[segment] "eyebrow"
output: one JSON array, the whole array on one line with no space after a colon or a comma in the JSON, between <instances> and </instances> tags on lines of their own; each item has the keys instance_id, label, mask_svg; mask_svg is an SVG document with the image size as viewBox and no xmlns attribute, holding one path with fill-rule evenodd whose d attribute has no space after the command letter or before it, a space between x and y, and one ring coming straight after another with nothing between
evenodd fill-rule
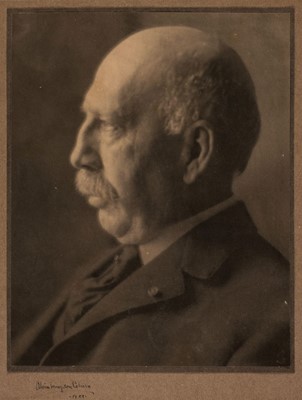
<instances>
[{"instance_id":1,"label":"eyebrow","mask_svg":"<svg viewBox=\"0 0 302 400\"><path fill-rule=\"evenodd\" d=\"M100 117L102 116L100 112L90 106L89 103L88 103L84 101L80 107L80 111L84 113L88 113L89 112L94 114Z\"/></svg>"},{"instance_id":2,"label":"eyebrow","mask_svg":"<svg viewBox=\"0 0 302 400\"><path fill-rule=\"evenodd\" d=\"M112 125L117 125L122 126L124 119L124 117L120 116L118 113L114 112L110 117L103 114L99 111L93 108L86 102L84 102L80 107L81 112L86 113L84 114L91 113L96 116L102 121L108 123Z\"/></svg>"}]
</instances>

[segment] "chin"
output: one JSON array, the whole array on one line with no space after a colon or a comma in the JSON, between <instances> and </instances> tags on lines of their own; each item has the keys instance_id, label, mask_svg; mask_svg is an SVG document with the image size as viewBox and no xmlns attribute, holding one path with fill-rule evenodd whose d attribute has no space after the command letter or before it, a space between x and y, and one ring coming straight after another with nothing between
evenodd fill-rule
<instances>
[{"instance_id":1,"label":"chin","mask_svg":"<svg viewBox=\"0 0 302 400\"><path fill-rule=\"evenodd\" d=\"M108 208L103 209L99 209L98 214L98 220L101 226L107 233L116 238L119 242L123 243L122 239L127 236L131 226L131 222L129 218L117 208L113 209L112 210L112 206L109 210Z\"/></svg>"},{"instance_id":2,"label":"chin","mask_svg":"<svg viewBox=\"0 0 302 400\"><path fill-rule=\"evenodd\" d=\"M98 220L102 228L113 237L122 244L127 245L137 245L144 242L147 235L147 229L144 229L140 218L132 218L123 210L119 208L115 208L113 209L100 209L98 212Z\"/></svg>"}]
</instances>

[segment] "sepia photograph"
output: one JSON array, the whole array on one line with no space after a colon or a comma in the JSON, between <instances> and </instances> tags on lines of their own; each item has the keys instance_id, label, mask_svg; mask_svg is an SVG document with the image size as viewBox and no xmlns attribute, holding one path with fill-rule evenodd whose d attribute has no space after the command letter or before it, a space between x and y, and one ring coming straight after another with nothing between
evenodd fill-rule
<instances>
[{"instance_id":1,"label":"sepia photograph","mask_svg":"<svg viewBox=\"0 0 302 400\"><path fill-rule=\"evenodd\" d=\"M293 187L293 9L221 10L217 9L144 9L60 8L10 9L7 16L8 186L8 371L50 371L249 372L294 372Z\"/></svg>"}]
</instances>

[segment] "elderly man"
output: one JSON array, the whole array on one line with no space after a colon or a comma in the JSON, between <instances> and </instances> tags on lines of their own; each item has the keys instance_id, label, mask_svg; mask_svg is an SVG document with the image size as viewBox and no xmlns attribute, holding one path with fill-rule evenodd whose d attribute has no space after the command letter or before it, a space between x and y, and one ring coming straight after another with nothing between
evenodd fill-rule
<instances>
[{"instance_id":1,"label":"elderly man","mask_svg":"<svg viewBox=\"0 0 302 400\"><path fill-rule=\"evenodd\" d=\"M65 291L51 309L13 346L14 364L24 365L157 366L289 366L288 265L281 255L260 237L244 205L232 196L233 177L244 170L258 137L260 120L253 83L245 66L235 51L217 39L195 29L183 27L164 27L144 30L129 37L112 50L100 65L92 85L85 96L83 107L86 117L80 129L71 157L72 164L77 169L76 184L79 191L97 211L100 225L122 244L118 249L83 270L71 288Z\"/></svg>"}]
</instances>

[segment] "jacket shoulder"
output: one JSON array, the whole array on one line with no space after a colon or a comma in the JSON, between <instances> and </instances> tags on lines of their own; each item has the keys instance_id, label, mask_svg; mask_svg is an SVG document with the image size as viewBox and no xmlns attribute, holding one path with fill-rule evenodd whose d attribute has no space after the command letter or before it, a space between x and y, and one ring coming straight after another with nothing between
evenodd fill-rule
<instances>
[{"instance_id":1,"label":"jacket shoulder","mask_svg":"<svg viewBox=\"0 0 302 400\"><path fill-rule=\"evenodd\" d=\"M290 289L290 270L288 261L273 247L257 234L247 245L230 256L229 263L232 273L230 292L236 292L235 300L237 305L233 302L234 312L233 322L236 329L236 334L241 344L230 360L228 365L290 365L290 308L291 304Z\"/></svg>"},{"instance_id":2,"label":"jacket shoulder","mask_svg":"<svg viewBox=\"0 0 302 400\"><path fill-rule=\"evenodd\" d=\"M289 283L289 274L290 270L288 261L283 257L281 253L277 250L263 238L260 235L256 234L249 237L248 240L232 253L229 256L225 263L225 268L229 268L232 277L238 285L244 285L248 283L248 286L258 292L259 290L268 295L276 295L275 290L288 291Z\"/></svg>"},{"instance_id":3,"label":"jacket shoulder","mask_svg":"<svg viewBox=\"0 0 302 400\"><path fill-rule=\"evenodd\" d=\"M224 259L220 266L216 269L214 273L205 279L194 276L188 276L197 303L201 306L204 301L214 305L215 310L219 309L220 313L227 316L230 322L245 334L251 334L264 326L277 325L289 326L290 286L289 263L279 252L257 233L249 236L248 240L235 247ZM202 257L198 262L201 269L203 264Z\"/></svg>"}]
</instances>

